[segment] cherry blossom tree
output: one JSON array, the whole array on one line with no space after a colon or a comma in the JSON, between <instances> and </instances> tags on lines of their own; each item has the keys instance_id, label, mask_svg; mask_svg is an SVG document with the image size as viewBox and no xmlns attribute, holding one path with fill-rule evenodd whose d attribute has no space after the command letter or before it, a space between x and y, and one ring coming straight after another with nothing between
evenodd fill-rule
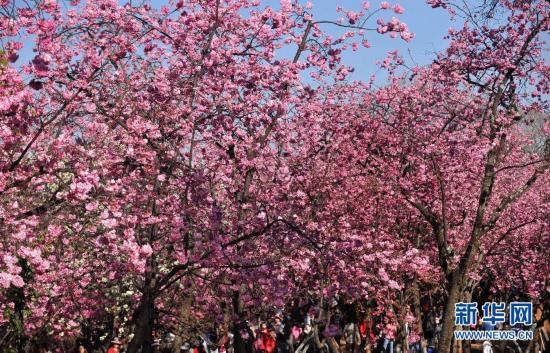
<instances>
[{"instance_id":1,"label":"cherry blossom tree","mask_svg":"<svg viewBox=\"0 0 550 353\"><path fill-rule=\"evenodd\" d=\"M62 3L51 0L27 2L0 0L0 118L0 229L5 236L0 243L0 331L10 346L19 351L43 333L61 340L101 326L104 341L126 329L130 334L129 352L150 351L155 326L177 328L182 317L215 321L219 315L236 330L236 350L240 352L238 321L250 311L270 310L263 302L282 307L307 290L323 305L337 296L352 302L367 298L376 302L377 315L396 307L386 315L385 334L391 338L397 326L414 320L404 298L426 285L442 287L447 294L440 352L449 352L455 302L468 298L481 279L495 276L494 288L520 287L532 297L548 288L544 278L548 237L550 143L548 139L548 67L541 37L549 28L548 5L543 1L495 1L480 14L446 1L427 1L434 8L444 7L465 25L449 32L450 45L429 65L402 72L404 61L395 50L380 64L389 71L388 83L376 89L372 82L349 82L348 75L353 69L342 63L343 52L369 46L369 35L387 35L409 41L414 36L397 17L404 8L384 1L377 6L364 2L361 9L338 8L339 21L312 18L310 3L282 0L278 10L255 0L174 1L158 8L108 0ZM534 116L543 116L535 137L529 127ZM340 36L330 35L329 27L346 31ZM25 50L34 50L29 62L23 62Z\"/></svg>"},{"instance_id":2,"label":"cherry blossom tree","mask_svg":"<svg viewBox=\"0 0 550 353\"><path fill-rule=\"evenodd\" d=\"M440 351L449 352L454 320L454 304L461 299L468 299L468 291L479 281L480 275L508 263L495 256L515 255L522 259L530 258L521 274L528 272L534 276L529 282L541 293L548 289L536 268L548 268L538 245L548 242L545 222L548 205L548 177L550 142L547 137L537 147L531 147L536 140L525 129L532 115L540 113L547 116L548 66L543 57L542 33L548 30L548 5L543 2L503 2L496 2L494 11L499 11L507 16L506 24L488 17L484 23L477 22L469 10L439 1L433 5L448 7L453 14L467 14L462 30L450 30L450 47L439 55L433 64L425 68L413 68L411 75L399 75L397 68L404 62L398 55L392 55L383 64L394 74L389 85L375 92L372 100L365 101L374 111L363 118L364 129L375 136L356 143L357 159L365 170L383 180L390 196L402 199L405 207L415 210L423 219L431 234L430 243L446 284L447 296ZM532 288L528 291L535 297L538 293ZM515 275L509 280L520 279ZM548 136L545 124L544 135Z\"/></svg>"},{"instance_id":3,"label":"cherry blossom tree","mask_svg":"<svg viewBox=\"0 0 550 353\"><path fill-rule=\"evenodd\" d=\"M369 10L368 2L357 12L340 9L346 21L315 21L305 6L282 0L280 10L259 6L259 1L180 1L155 9L147 4L136 6L110 0L64 4L49 0L22 4L3 0L1 29L3 38L2 91L2 230L10 235L2 246L3 260L2 285L7 299L14 290L20 303L2 300L6 310L17 317L19 348L27 335L48 329L59 335L75 333L84 320L99 319L107 314L101 307L124 307L134 334L128 350L133 352L152 343L153 322L163 297L182 285L184 278L222 276L240 302L238 283L246 278L239 269L258 268L269 253L281 256L280 238L291 231L277 211L288 180L284 150L291 140L296 106L310 97L300 75L307 74L319 82L345 79L349 69L340 63L341 52L360 41L367 47L366 31L399 34L405 41L413 38L406 25L395 19L369 29L366 25L373 14L386 9ZM15 64L24 42L32 42L35 55L30 63ZM350 29L337 39L323 32L322 27L330 25ZM293 46L295 53L291 58L280 57L280 48ZM13 321L10 314L2 320Z\"/></svg>"}]
</instances>

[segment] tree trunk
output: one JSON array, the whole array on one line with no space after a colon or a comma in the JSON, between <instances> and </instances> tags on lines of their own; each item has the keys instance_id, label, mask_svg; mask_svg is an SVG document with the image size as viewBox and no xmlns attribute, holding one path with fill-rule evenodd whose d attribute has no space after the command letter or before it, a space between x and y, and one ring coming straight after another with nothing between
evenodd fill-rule
<instances>
[{"instance_id":1,"label":"tree trunk","mask_svg":"<svg viewBox=\"0 0 550 353\"><path fill-rule=\"evenodd\" d=\"M181 353L182 339L179 335L177 336L176 336L172 344L172 346L171 353Z\"/></svg>"},{"instance_id":2,"label":"tree trunk","mask_svg":"<svg viewBox=\"0 0 550 353\"><path fill-rule=\"evenodd\" d=\"M153 334L152 336L153 328L153 323L155 315L154 298L148 285L144 290L144 292L142 296L140 305L137 310L134 318L135 322L134 336L128 346L127 353L148 353L152 352Z\"/></svg>"},{"instance_id":3,"label":"tree trunk","mask_svg":"<svg viewBox=\"0 0 550 353\"><path fill-rule=\"evenodd\" d=\"M464 302L471 302L472 300L473 292L474 288L474 284L472 283L470 288L466 291L465 292L463 296ZM470 353L471 351L471 341L469 340L464 340L466 341L461 341L461 343L462 353ZM470 330L470 327L464 327L461 329Z\"/></svg>"},{"instance_id":4,"label":"tree trunk","mask_svg":"<svg viewBox=\"0 0 550 353\"><path fill-rule=\"evenodd\" d=\"M414 311L414 315L417 321L417 323L418 333L420 337L423 337L423 324L421 307L420 292L417 283L415 282L413 289L413 299Z\"/></svg>"},{"instance_id":5,"label":"tree trunk","mask_svg":"<svg viewBox=\"0 0 550 353\"><path fill-rule=\"evenodd\" d=\"M23 351L27 345L27 338L24 332L24 311L26 306L25 299L25 293L23 288L17 288L11 285L10 290L13 290L13 294L14 300L14 313L12 323L15 328L14 333L15 348L16 347L18 351Z\"/></svg>"},{"instance_id":6,"label":"tree trunk","mask_svg":"<svg viewBox=\"0 0 550 353\"><path fill-rule=\"evenodd\" d=\"M6 293L7 300L13 303L13 314L10 319L11 329L12 330L11 339L14 348L19 352L24 352L29 346L29 341L25 334L24 328L25 324L25 320L24 313L26 309L26 299L25 290L22 286L21 288L11 285L8 289ZM22 269L21 274L26 284L27 283L32 283L33 278L33 274L27 260L18 257L18 264Z\"/></svg>"},{"instance_id":7,"label":"tree trunk","mask_svg":"<svg viewBox=\"0 0 550 353\"><path fill-rule=\"evenodd\" d=\"M245 344L241 336L241 325L242 307L240 299L240 290L234 290L232 298L233 314L233 324L234 346L234 353L246 353L246 349ZM253 339L252 337L249 339Z\"/></svg>"},{"instance_id":8,"label":"tree trunk","mask_svg":"<svg viewBox=\"0 0 550 353\"><path fill-rule=\"evenodd\" d=\"M451 353L451 346L453 335L454 327L455 305L459 300L462 288L462 273L456 272L452 276L451 282L449 286L448 296L443 317L443 323L441 335L437 351L440 353Z\"/></svg>"}]
</instances>

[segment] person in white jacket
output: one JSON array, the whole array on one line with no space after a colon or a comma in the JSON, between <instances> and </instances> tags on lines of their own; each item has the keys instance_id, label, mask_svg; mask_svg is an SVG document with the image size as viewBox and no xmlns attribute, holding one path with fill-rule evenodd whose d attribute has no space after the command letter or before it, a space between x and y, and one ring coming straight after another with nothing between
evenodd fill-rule
<instances>
[{"instance_id":1,"label":"person in white jacket","mask_svg":"<svg viewBox=\"0 0 550 353\"><path fill-rule=\"evenodd\" d=\"M490 341L484 341L483 344L483 353L493 353L492 346Z\"/></svg>"}]
</instances>

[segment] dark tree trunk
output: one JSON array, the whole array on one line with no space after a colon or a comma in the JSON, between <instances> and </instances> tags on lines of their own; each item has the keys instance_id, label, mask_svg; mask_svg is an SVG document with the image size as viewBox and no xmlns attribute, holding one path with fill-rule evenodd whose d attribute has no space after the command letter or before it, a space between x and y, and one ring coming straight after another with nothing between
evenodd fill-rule
<instances>
[{"instance_id":1,"label":"dark tree trunk","mask_svg":"<svg viewBox=\"0 0 550 353\"><path fill-rule=\"evenodd\" d=\"M232 301L233 313L233 324L234 346L234 353L246 353L245 343L242 338L241 335L242 308L240 300L240 293L237 289L233 293Z\"/></svg>"},{"instance_id":2,"label":"dark tree trunk","mask_svg":"<svg viewBox=\"0 0 550 353\"><path fill-rule=\"evenodd\" d=\"M23 287L19 288L12 285L7 291L6 296L8 300L13 303L13 315L10 320L12 331L11 340L15 349L19 352L23 352L28 350L28 344L29 342L25 334L24 329L25 321L24 312L26 308L26 301L25 290ZM25 283L31 283L33 277L33 273L26 260L20 257L17 262L22 269L21 274Z\"/></svg>"},{"instance_id":3,"label":"dark tree trunk","mask_svg":"<svg viewBox=\"0 0 550 353\"><path fill-rule=\"evenodd\" d=\"M152 337L153 330L153 326L155 315L154 298L148 285L144 290L144 292L142 296L140 305L136 311L134 319L135 321L134 336L128 346L127 353L148 353L152 352L153 335Z\"/></svg>"},{"instance_id":4,"label":"dark tree trunk","mask_svg":"<svg viewBox=\"0 0 550 353\"><path fill-rule=\"evenodd\" d=\"M449 285L448 296L446 301L441 335L438 347L438 353L451 353L451 348L454 328L455 304L459 301L462 290L462 280L464 276L464 271L456 270L453 274Z\"/></svg>"},{"instance_id":5,"label":"dark tree trunk","mask_svg":"<svg viewBox=\"0 0 550 353\"><path fill-rule=\"evenodd\" d=\"M465 340L461 342L462 346L462 353L470 353L471 351L471 341L469 340ZM474 286L473 283L469 291L467 291L464 295L464 301L467 302L471 302L473 296ZM461 329L466 330L470 330L470 327L464 327Z\"/></svg>"},{"instance_id":6,"label":"dark tree trunk","mask_svg":"<svg viewBox=\"0 0 550 353\"><path fill-rule=\"evenodd\" d=\"M11 291L9 296L13 296L14 310L14 314L12 320L12 324L14 328L14 338L15 348L22 353L27 345L27 338L24 333L24 321L25 299L25 294L23 288L17 288L12 286L9 290Z\"/></svg>"},{"instance_id":7,"label":"dark tree trunk","mask_svg":"<svg viewBox=\"0 0 550 353\"><path fill-rule=\"evenodd\" d=\"M182 344L182 339L179 335L177 336L176 336L172 344L171 352L174 353L180 353Z\"/></svg>"}]
</instances>

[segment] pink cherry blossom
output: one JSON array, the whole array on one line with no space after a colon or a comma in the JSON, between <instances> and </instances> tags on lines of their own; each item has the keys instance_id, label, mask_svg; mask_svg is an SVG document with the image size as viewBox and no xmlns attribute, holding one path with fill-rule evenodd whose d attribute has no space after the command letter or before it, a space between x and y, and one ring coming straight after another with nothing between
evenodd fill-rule
<instances>
[{"instance_id":1,"label":"pink cherry blossom","mask_svg":"<svg viewBox=\"0 0 550 353\"><path fill-rule=\"evenodd\" d=\"M393 11L397 14L403 14L404 12L404 8L399 4L395 4L392 9L393 9Z\"/></svg>"}]
</instances>

